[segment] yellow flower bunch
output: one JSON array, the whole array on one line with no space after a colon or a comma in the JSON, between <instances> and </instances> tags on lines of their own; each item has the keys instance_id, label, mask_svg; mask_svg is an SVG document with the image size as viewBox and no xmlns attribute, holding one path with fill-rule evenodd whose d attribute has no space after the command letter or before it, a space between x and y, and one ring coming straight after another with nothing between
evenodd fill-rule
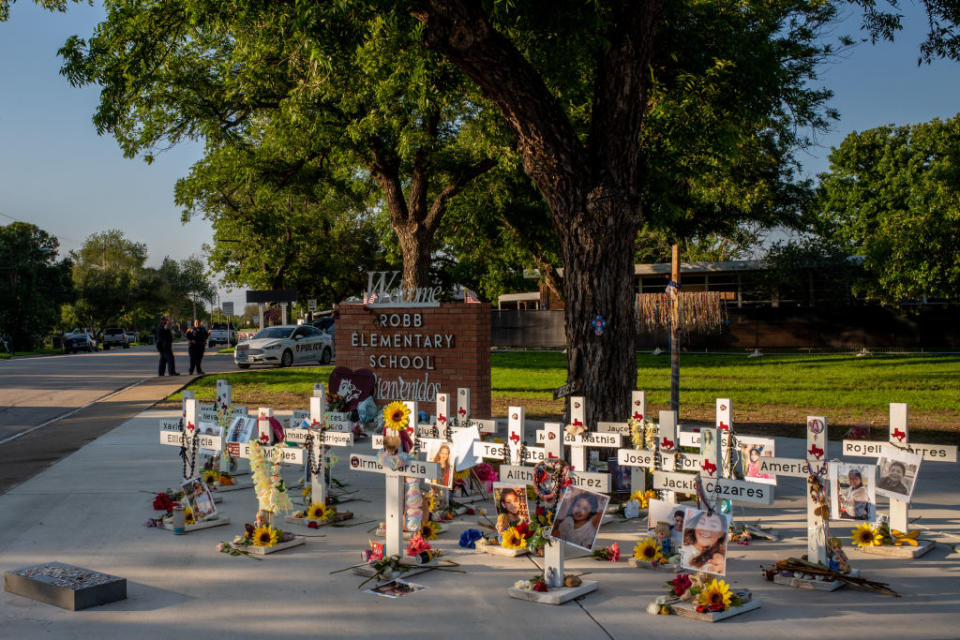
<instances>
[{"instance_id":1,"label":"yellow flower bunch","mask_svg":"<svg viewBox=\"0 0 960 640\"><path fill-rule=\"evenodd\" d=\"M506 549L518 550L526 548L526 541L517 529L516 527L509 527L502 535L501 546Z\"/></svg>"},{"instance_id":2,"label":"yellow flower bunch","mask_svg":"<svg viewBox=\"0 0 960 640\"><path fill-rule=\"evenodd\" d=\"M851 533L851 539L854 544L859 547L872 546L880 546L883 542L883 535L869 524L865 523L856 527Z\"/></svg>"},{"instance_id":3,"label":"yellow flower bunch","mask_svg":"<svg viewBox=\"0 0 960 640\"><path fill-rule=\"evenodd\" d=\"M637 543L634 548L633 557L642 562L659 563L663 560L662 547L654 537L648 536Z\"/></svg>"},{"instance_id":4,"label":"yellow flower bunch","mask_svg":"<svg viewBox=\"0 0 960 640\"><path fill-rule=\"evenodd\" d=\"M268 525L264 525L256 528L253 534L252 543L254 546L263 547L271 547L277 544L279 540L280 534L278 530Z\"/></svg>"},{"instance_id":5,"label":"yellow flower bunch","mask_svg":"<svg viewBox=\"0 0 960 640\"><path fill-rule=\"evenodd\" d=\"M731 605L732 594L727 584L723 580L715 579L700 592L698 600L699 604L710 608L715 611L720 610L726 611Z\"/></svg>"},{"instance_id":6,"label":"yellow flower bunch","mask_svg":"<svg viewBox=\"0 0 960 640\"><path fill-rule=\"evenodd\" d=\"M408 426L410 410L403 402L395 401L390 403L384 408L383 413L385 428L390 430L397 431L403 430Z\"/></svg>"},{"instance_id":7,"label":"yellow flower bunch","mask_svg":"<svg viewBox=\"0 0 960 640\"><path fill-rule=\"evenodd\" d=\"M335 515L336 511L335 509L327 507L318 503L312 503L306 511L306 518L313 520L326 520Z\"/></svg>"},{"instance_id":8,"label":"yellow flower bunch","mask_svg":"<svg viewBox=\"0 0 960 640\"><path fill-rule=\"evenodd\" d=\"M657 493L653 490L648 490L644 491L638 490L630 495L630 499L639 503L641 509L645 509L649 507L649 500L657 498Z\"/></svg>"}]
</instances>

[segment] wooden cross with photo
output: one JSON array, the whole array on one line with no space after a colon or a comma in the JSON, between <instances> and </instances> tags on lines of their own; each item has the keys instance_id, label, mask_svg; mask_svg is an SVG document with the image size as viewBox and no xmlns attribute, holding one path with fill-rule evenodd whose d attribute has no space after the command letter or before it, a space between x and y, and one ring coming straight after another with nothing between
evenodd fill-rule
<instances>
[{"instance_id":1,"label":"wooden cross with photo","mask_svg":"<svg viewBox=\"0 0 960 640\"><path fill-rule=\"evenodd\" d=\"M507 590L511 597L545 604L559 605L597 590L599 582L571 576L569 581L564 570L565 545L570 544L589 550L592 546L609 497L597 492L579 489L577 485L577 475L582 481L585 474L574 472L571 477L572 483L567 488L554 487L554 491L563 491L559 498L549 539L544 549L543 581L547 588L546 592L514 586ZM544 442L548 460L562 464L564 431L559 423L547 423L544 427ZM589 545L580 537L592 533ZM589 513L588 518L578 517L584 511ZM606 476L606 485L609 486L609 477L604 474L588 474ZM532 473L528 483L534 483ZM577 526L582 520L586 523Z\"/></svg>"},{"instance_id":2,"label":"wooden cross with photo","mask_svg":"<svg viewBox=\"0 0 960 640\"><path fill-rule=\"evenodd\" d=\"M929 445L910 442L908 425L909 412L907 403L890 403L889 408L889 437L887 442L843 439L843 455L854 457L878 457L879 474L877 492L889 497L889 527L903 534L909 534L909 500L914 490L921 461L930 462L958 462L957 447L950 445ZM905 558L918 558L936 546L933 540L918 540L916 545L884 545L859 547L858 550L867 553ZM913 473L907 473L912 467Z\"/></svg>"},{"instance_id":3,"label":"wooden cross with photo","mask_svg":"<svg viewBox=\"0 0 960 640\"><path fill-rule=\"evenodd\" d=\"M217 436L200 434L196 427L198 423L198 402L192 397L187 397L183 403L183 420L161 420L160 440L162 444L181 447L182 467L181 487L184 493L184 501L191 504L195 515L195 524L182 524L184 533L206 528L226 525L230 523L229 518L221 517L216 513L215 503L219 500L211 494L203 478L197 474L196 457L200 449L219 450L221 445L221 438ZM180 522L162 523L162 528L179 533L181 526ZM195 501L202 501L209 508L203 507L199 508ZM175 519L184 515L175 511L174 515ZM196 487L195 495L190 493Z\"/></svg>"}]
</instances>

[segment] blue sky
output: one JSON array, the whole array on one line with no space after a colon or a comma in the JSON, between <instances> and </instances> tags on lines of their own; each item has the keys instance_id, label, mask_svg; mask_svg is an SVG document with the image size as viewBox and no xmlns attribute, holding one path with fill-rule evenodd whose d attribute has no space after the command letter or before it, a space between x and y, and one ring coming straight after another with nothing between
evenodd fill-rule
<instances>
[{"instance_id":1,"label":"blue sky","mask_svg":"<svg viewBox=\"0 0 960 640\"><path fill-rule=\"evenodd\" d=\"M178 259L202 253L202 245L211 239L210 227L203 219L181 225L180 212L173 201L173 185L201 155L201 146L189 143L159 154L151 166L141 160L124 158L112 136L98 137L90 119L98 102L98 88L73 89L59 73L61 62L56 53L69 35L88 36L104 15L100 6L71 5L66 14L49 13L37 8L31 0L21 0L13 5L9 22L0 23L0 209L0 225L14 219L31 222L59 237L63 250L77 249L89 234L118 227L131 239L148 244L151 265L156 265L167 255ZM948 62L919 67L915 64L924 26L918 8L906 2L907 27L894 44L862 45L822 70L821 81L836 93L832 105L842 113L832 132L818 136L819 147L800 154L810 175L826 170L829 147L837 145L847 133L889 123L902 124L953 117L960 109L960 64ZM836 31L856 35L854 21ZM241 303L239 293L227 297Z\"/></svg>"}]
</instances>

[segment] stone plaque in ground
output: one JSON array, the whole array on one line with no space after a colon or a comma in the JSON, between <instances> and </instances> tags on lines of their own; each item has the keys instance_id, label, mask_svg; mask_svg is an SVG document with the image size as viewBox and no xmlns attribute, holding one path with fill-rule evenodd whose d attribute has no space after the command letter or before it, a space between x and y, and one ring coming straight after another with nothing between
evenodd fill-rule
<instances>
[{"instance_id":1,"label":"stone plaque in ground","mask_svg":"<svg viewBox=\"0 0 960 640\"><path fill-rule=\"evenodd\" d=\"M124 599L128 596L126 579L58 562L49 562L41 565L5 572L4 577L5 591L69 610L80 610Z\"/></svg>"}]
</instances>

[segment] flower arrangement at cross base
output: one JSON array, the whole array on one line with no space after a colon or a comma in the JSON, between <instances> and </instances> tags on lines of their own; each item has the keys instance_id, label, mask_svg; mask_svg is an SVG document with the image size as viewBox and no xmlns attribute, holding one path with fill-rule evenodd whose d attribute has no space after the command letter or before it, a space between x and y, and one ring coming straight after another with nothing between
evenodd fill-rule
<instances>
[{"instance_id":1,"label":"flower arrangement at cross base","mask_svg":"<svg viewBox=\"0 0 960 640\"><path fill-rule=\"evenodd\" d=\"M528 580L518 580L513 586L517 589L527 591L548 592L549 588L544 579L543 575L538 575Z\"/></svg>"},{"instance_id":2,"label":"flower arrangement at cross base","mask_svg":"<svg viewBox=\"0 0 960 640\"><path fill-rule=\"evenodd\" d=\"M255 547L268 548L273 547L280 543L289 541L295 538L294 534L279 529L259 519L257 525L246 523L244 533L235 537L232 543L233 547Z\"/></svg>"},{"instance_id":3,"label":"flower arrangement at cross base","mask_svg":"<svg viewBox=\"0 0 960 640\"><path fill-rule=\"evenodd\" d=\"M679 559L678 554L666 555L660 542L654 536L649 536L640 540L635 546L632 555L638 562L647 563L654 567L669 564L677 564Z\"/></svg>"},{"instance_id":4,"label":"flower arrangement at cross base","mask_svg":"<svg viewBox=\"0 0 960 640\"><path fill-rule=\"evenodd\" d=\"M918 547L919 529L908 533L890 528L888 522L883 521L874 526L868 523L859 525L851 531L851 539L854 545L860 548L885 545L901 546L905 545Z\"/></svg>"},{"instance_id":5,"label":"flower arrangement at cross base","mask_svg":"<svg viewBox=\"0 0 960 640\"><path fill-rule=\"evenodd\" d=\"M673 606L683 602L688 602L694 605L696 610L701 613L712 612L721 612L744 605L743 599L731 591L729 586L724 580L710 577L703 573L691 574L678 573L674 579L664 584L668 587L668 594L655 599L647 608L648 613L656 615L669 615L674 613Z\"/></svg>"},{"instance_id":6,"label":"flower arrangement at cross base","mask_svg":"<svg viewBox=\"0 0 960 640\"><path fill-rule=\"evenodd\" d=\"M335 507L329 507L316 503L311 503L307 509L295 511L292 515L294 518L305 519L309 521L308 526L316 527L317 522L325 522L337 515L337 511Z\"/></svg>"},{"instance_id":7,"label":"flower arrangement at cross base","mask_svg":"<svg viewBox=\"0 0 960 640\"><path fill-rule=\"evenodd\" d=\"M527 548L527 542L533 535L526 522L520 522L517 526L510 527L503 531L500 541L500 546L506 549L517 550L521 550Z\"/></svg>"},{"instance_id":8,"label":"flower arrangement at cross base","mask_svg":"<svg viewBox=\"0 0 960 640\"><path fill-rule=\"evenodd\" d=\"M213 460L206 462L202 474L202 476L207 485L212 489L219 487L233 486L238 483L231 474L226 472L217 470L213 468Z\"/></svg>"},{"instance_id":9,"label":"flower arrangement at cross base","mask_svg":"<svg viewBox=\"0 0 960 640\"><path fill-rule=\"evenodd\" d=\"M176 491L168 488L166 491L155 494L152 505L155 510L163 513L159 517L149 518L145 521L145 526L149 528L163 528L164 525L173 522L173 511L175 507L184 506L186 525L193 525L197 523L195 516L191 507L183 505L184 495L183 491Z\"/></svg>"},{"instance_id":10,"label":"flower arrangement at cross base","mask_svg":"<svg viewBox=\"0 0 960 640\"><path fill-rule=\"evenodd\" d=\"M618 543L615 542L605 548L592 551L592 557L598 560L617 562L620 556L620 551Z\"/></svg>"}]
</instances>

